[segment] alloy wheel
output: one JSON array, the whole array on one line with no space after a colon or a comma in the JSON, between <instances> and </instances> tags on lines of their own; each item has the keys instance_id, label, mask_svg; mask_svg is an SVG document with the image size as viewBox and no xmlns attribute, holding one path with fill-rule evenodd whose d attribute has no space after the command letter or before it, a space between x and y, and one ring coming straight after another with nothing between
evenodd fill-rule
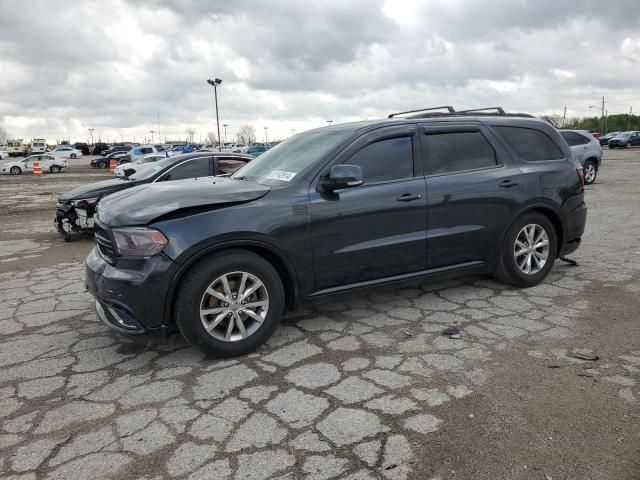
<instances>
[{"instance_id":1,"label":"alloy wheel","mask_svg":"<svg viewBox=\"0 0 640 480\"><path fill-rule=\"evenodd\" d=\"M261 326L267 315L269 307L269 298L267 290L263 282L256 276L248 272L236 271L221 275L208 286L203 295L200 304L200 318L203 326L208 333L216 339L221 341L232 342L243 340L255 333Z\"/></svg>"},{"instance_id":2,"label":"alloy wheel","mask_svg":"<svg viewBox=\"0 0 640 480\"><path fill-rule=\"evenodd\" d=\"M529 224L522 228L516 237L514 249L514 256L517 267L522 272L528 275L534 275L540 272L548 260L549 254L549 240L548 235L544 228L536 224Z\"/></svg>"},{"instance_id":3,"label":"alloy wheel","mask_svg":"<svg viewBox=\"0 0 640 480\"><path fill-rule=\"evenodd\" d=\"M585 167L585 180L587 183L591 183L595 180L596 174L596 170L595 166L591 163L587 163Z\"/></svg>"}]
</instances>

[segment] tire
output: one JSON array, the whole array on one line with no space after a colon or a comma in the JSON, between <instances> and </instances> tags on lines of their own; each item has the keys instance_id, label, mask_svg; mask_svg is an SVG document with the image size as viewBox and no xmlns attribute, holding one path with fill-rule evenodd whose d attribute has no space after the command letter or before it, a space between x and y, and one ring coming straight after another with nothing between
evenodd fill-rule
<instances>
[{"instance_id":1,"label":"tire","mask_svg":"<svg viewBox=\"0 0 640 480\"><path fill-rule=\"evenodd\" d=\"M584 179L585 185L590 185L594 183L596 179L598 171L597 168L597 164L593 161L589 161L585 162L584 167Z\"/></svg>"},{"instance_id":2,"label":"tire","mask_svg":"<svg viewBox=\"0 0 640 480\"><path fill-rule=\"evenodd\" d=\"M75 159L77 158L75 153L72 153L70 156L71 159Z\"/></svg>"},{"instance_id":3,"label":"tire","mask_svg":"<svg viewBox=\"0 0 640 480\"><path fill-rule=\"evenodd\" d=\"M191 344L216 357L231 357L253 352L270 338L284 314L284 291L281 279L272 265L263 258L251 252L240 250L230 250L212 255L197 263L195 267L187 273L178 290L175 305L175 316L177 325L184 338ZM261 287L249 296L249 304L266 304L266 312L262 306L252 311L255 316L257 311L262 318L260 322L244 313L244 303L240 304L240 289L245 273L247 277L243 291L247 292L261 283ZM222 277L226 278L229 291L239 295L232 298L232 303L223 302L219 296L221 291L225 291L224 282L219 281ZM244 336L235 321L230 336L228 327L237 314L238 318L245 317L240 322L246 330ZM201 315L203 310L218 310L210 315ZM218 296L214 297L207 292L216 290ZM204 327L206 322L209 326L211 333Z\"/></svg>"},{"instance_id":4,"label":"tire","mask_svg":"<svg viewBox=\"0 0 640 480\"><path fill-rule=\"evenodd\" d=\"M630 147L630 142L627 142L624 147L624 148L629 149Z\"/></svg>"},{"instance_id":5,"label":"tire","mask_svg":"<svg viewBox=\"0 0 640 480\"><path fill-rule=\"evenodd\" d=\"M60 173L61 169L61 167L57 165L54 165L50 167L51 174L52 173L56 173L54 174Z\"/></svg>"},{"instance_id":6,"label":"tire","mask_svg":"<svg viewBox=\"0 0 640 480\"><path fill-rule=\"evenodd\" d=\"M17 166L13 166L15 167L11 167L10 172L13 175L20 175L22 172L21 168Z\"/></svg>"},{"instance_id":7,"label":"tire","mask_svg":"<svg viewBox=\"0 0 640 480\"><path fill-rule=\"evenodd\" d=\"M107 164L104 162L99 162L98 164L98 168L103 169L107 168Z\"/></svg>"},{"instance_id":8,"label":"tire","mask_svg":"<svg viewBox=\"0 0 640 480\"><path fill-rule=\"evenodd\" d=\"M501 282L525 288L535 286L544 280L553 266L557 253L557 237L554 226L546 216L537 212L529 212L514 221L507 231L499 247L497 262L494 275ZM535 266L540 268L527 274L520 268L519 263L526 258L527 254L516 256L516 240L520 238L525 227L532 225L541 228L546 234L548 243L546 247L547 256L544 264L540 266L532 256L530 266L533 271ZM539 253L543 252L544 247L535 250ZM534 238L539 234L537 229Z\"/></svg>"}]
</instances>

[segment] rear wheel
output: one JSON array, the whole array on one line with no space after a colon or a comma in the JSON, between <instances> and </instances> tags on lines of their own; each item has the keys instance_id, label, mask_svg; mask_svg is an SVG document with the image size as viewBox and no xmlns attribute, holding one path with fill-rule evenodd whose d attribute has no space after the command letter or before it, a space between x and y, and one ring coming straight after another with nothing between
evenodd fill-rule
<instances>
[{"instance_id":1,"label":"rear wheel","mask_svg":"<svg viewBox=\"0 0 640 480\"><path fill-rule=\"evenodd\" d=\"M73 152L70 156L71 159L76 159L76 154L74 153Z\"/></svg>"},{"instance_id":2,"label":"rear wheel","mask_svg":"<svg viewBox=\"0 0 640 480\"><path fill-rule=\"evenodd\" d=\"M204 260L188 273L178 292L175 310L177 326L188 342L217 357L227 357L241 355L254 351L270 337L277 326L284 312L284 291L280 277L271 264L261 257L253 253L240 250L232 250L213 255Z\"/></svg>"},{"instance_id":3,"label":"rear wheel","mask_svg":"<svg viewBox=\"0 0 640 480\"><path fill-rule=\"evenodd\" d=\"M11 166L10 173L13 175L18 175L22 173L22 171L20 167L16 166L12 167Z\"/></svg>"},{"instance_id":4,"label":"rear wheel","mask_svg":"<svg viewBox=\"0 0 640 480\"><path fill-rule=\"evenodd\" d=\"M524 215L515 221L509 228L503 239L498 255L495 276L502 282L521 287L529 287L537 285L547 276L553 265L557 250L557 238L555 230L548 218L541 213L533 212Z\"/></svg>"},{"instance_id":5,"label":"rear wheel","mask_svg":"<svg viewBox=\"0 0 640 480\"><path fill-rule=\"evenodd\" d=\"M584 167L584 176L585 184L589 185L594 183L596 179L597 175L597 167L595 162L591 161L586 161Z\"/></svg>"}]
</instances>

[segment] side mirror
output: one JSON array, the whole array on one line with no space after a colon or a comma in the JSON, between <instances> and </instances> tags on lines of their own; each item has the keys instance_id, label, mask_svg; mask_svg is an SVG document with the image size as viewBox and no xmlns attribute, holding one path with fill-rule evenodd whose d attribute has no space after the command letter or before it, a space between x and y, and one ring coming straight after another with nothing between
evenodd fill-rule
<instances>
[{"instance_id":1,"label":"side mirror","mask_svg":"<svg viewBox=\"0 0 640 480\"><path fill-rule=\"evenodd\" d=\"M341 165L336 165L332 166L328 177L323 180L321 184L323 188L331 191L339 189L359 186L364 183L361 167L357 165L348 165L345 164Z\"/></svg>"}]
</instances>

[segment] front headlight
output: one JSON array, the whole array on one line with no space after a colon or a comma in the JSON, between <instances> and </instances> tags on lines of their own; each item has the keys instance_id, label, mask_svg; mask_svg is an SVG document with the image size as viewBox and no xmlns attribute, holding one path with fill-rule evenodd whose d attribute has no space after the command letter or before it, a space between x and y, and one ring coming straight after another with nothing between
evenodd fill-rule
<instances>
[{"instance_id":1,"label":"front headlight","mask_svg":"<svg viewBox=\"0 0 640 480\"><path fill-rule=\"evenodd\" d=\"M154 229L142 227L132 227L128 228L118 228L112 230L113 236L115 240L118 256L149 257L158 254L165 246L168 242L167 238L159 231Z\"/></svg>"},{"instance_id":2,"label":"front headlight","mask_svg":"<svg viewBox=\"0 0 640 480\"><path fill-rule=\"evenodd\" d=\"M98 201L99 197L92 197L94 198L89 198L77 200L71 202L74 207L79 207L86 208L92 206Z\"/></svg>"}]
</instances>

